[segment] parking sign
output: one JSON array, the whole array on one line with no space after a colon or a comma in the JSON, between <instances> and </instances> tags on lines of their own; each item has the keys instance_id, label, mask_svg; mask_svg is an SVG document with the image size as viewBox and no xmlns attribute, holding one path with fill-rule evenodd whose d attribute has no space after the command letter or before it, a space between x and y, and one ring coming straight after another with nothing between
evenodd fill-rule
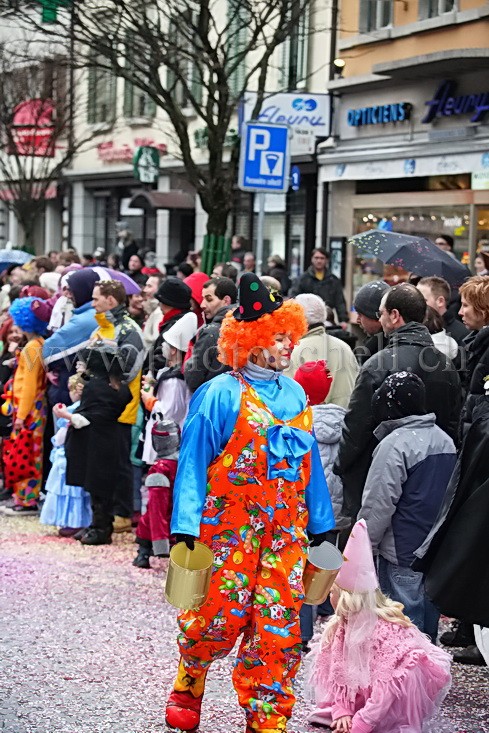
<instances>
[{"instance_id":1,"label":"parking sign","mask_svg":"<svg viewBox=\"0 0 489 733\"><path fill-rule=\"evenodd\" d=\"M290 153L289 146L289 129L287 125L277 124L264 124L257 122L245 122L242 127L242 135L240 153L240 162L238 187L244 191L278 193L286 192L289 187Z\"/></svg>"}]
</instances>

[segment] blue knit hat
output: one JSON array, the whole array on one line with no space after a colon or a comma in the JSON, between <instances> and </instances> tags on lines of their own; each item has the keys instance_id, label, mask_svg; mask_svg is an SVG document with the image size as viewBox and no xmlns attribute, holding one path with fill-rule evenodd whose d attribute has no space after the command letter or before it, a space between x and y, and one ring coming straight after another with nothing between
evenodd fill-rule
<instances>
[{"instance_id":1,"label":"blue knit hat","mask_svg":"<svg viewBox=\"0 0 489 733\"><path fill-rule=\"evenodd\" d=\"M39 299L32 296L28 296L15 299L9 309L9 313L13 320L15 325L20 328L25 332L43 335L47 328L47 323L38 318L31 309L32 302Z\"/></svg>"}]
</instances>

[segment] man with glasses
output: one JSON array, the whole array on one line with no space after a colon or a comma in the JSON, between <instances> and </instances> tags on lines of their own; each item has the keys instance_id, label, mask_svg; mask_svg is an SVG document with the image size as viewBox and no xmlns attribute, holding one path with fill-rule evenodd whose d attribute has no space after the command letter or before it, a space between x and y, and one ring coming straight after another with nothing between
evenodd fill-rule
<instances>
[{"instance_id":1,"label":"man with glasses","mask_svg":"<svg viewBox=\"0 0 489 733\"><path fill-rule=\"evenodd\" d=\"M344 512L354 520L360 508L363 489L374 450L378 443L374 433L376 425L371 406L373 394L390 374L401 371L413 372L421 378L426 388L428 413L435 413L437 424L454 439L456 439L462 403L460 382L456 369L449 359L436 349L427 328L423 324L426 308L426 303L420 291L409 283L390 287L383 295L379 309L376 314L387 337L387 346L365 362L357 379L349 404L334 472L342 478L344 490Z\"/></svg>"}]
</instances>

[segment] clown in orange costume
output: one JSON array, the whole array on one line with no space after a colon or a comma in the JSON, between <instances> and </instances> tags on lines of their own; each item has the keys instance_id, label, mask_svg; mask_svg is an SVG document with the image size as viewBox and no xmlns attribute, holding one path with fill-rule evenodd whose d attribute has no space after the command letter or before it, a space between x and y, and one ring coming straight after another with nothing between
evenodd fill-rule
<instances>
[{"instance_id":1,"label":"clown in orange costume","mask_svg":"<svg viewBox=\"0 0 489 733\"><path fill-rule=\"evenodd\" d=\"M301 385L280 374L289 364L291 349L308 328L300 304L272 295L253 273L245 273L240 280L239 307L224 319L219 340L220 360L236 369L202 385L194 395L183 431L179 464L174 490L172 533L192 550L196 537L214 550L214 563L209 596L200 610L180 613L178 642L181 656L177 676L166 708L166 721L171 728L192 732L198 728L207 672L213 660L227 656L241 636L232 681L246 715L246 733L284 732L295 701L291 684L299 666L301 646L299 612L303 598L302 576L308 544L319 544L335 525L330 499L312 427L312 414Z\"/></svg>"}]
</instances>

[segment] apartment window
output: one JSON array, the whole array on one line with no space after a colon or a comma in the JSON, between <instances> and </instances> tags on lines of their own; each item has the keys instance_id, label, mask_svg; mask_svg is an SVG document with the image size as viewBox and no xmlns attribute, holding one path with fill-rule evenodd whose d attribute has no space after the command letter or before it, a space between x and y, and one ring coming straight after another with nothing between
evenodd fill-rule
<instances>
[{"instance_id":1,"label":"apartment window","mask_svg":"<svg viewBox=\"0 0 489 733\"><path fill-rule=\"evenodd\" d=\"M189 8L170 21L169 30L169 37L173 39L172 66L167 69L167 88L173 91L173 96L181 108L189 108L190 104L190 94L199 105L202 100L202 83L199 70L194 60L198 55L195 45L191 41L194 25L196 21L196 12Z\"/></svg>"},{"instance_id":2,"label":"apartment window","mask_svg":"<svg viewBox=\"0 0 489 733\"><path fill-rule=\"evenodd\" d=\"M110 71L94 67L90 67L88 71L88 100L87 119L90 124L95 124L107 122L111 122L115 119L116 93L116 79Z\"/></svg>"},{"instance_id":3,"label":"apartment window","mask_svg":"<svg viewBox=\"0 0 489 733\"><path fill-rule=\"evenodd\" d=\"M126 79L124 82L124 117L129 118L143 118L154 117L156 113L156 105L153 99L143 90L137 87ZM131 59L131 55L134 45L130 36L128 35L125 46L125 67L130 70L132 64Z\"/></svg>"},{"instance_id":4,"label":"apartment window","mask_svg":"<svg viewBox=\"0 0 489 733\"><path fill-rule=\"evenodd\" d=\"M248 42L248 27L249 19L248 10L237 0L228 0L228 58L230 64L234 64L237 56L245 50ZM237 67L229 76L229 85L232 95L239 96L244 90L246 75L246 61L243 59Z\"/></svg>"},{"instance_id":5,"label":"apartment window","mask_svg":"<svg viewBox=\"0 0 489 733\"><path fill-rule=\"evenodd\" d=\"M361 0L360 9L361 16L360 21L360 26L361 32L368 32L382 29L392 25L393 13L393 0Z\"/></svg>"},{"instance_id":6,"label":"apartment window","mask_svg":"<svg viewBox=\"0 0 489 733\"><path fill-rule=\"evenodd\" d=\"M419 9L420 19L434 18L446 13L452 12L457 9L455 0L420 0Z\"/></svg>"},{"instance_id":7,"label":"apartment window","mask_svg":"<svg viewBox=\"0 0 489 733\"><path fill-rule=\"evenodd\" d=\"M307 86L308 66L308 57L310 30L310 24L309 5L304 10L298 22L297 26L292 29L290 37L285 41L282 47L282 65L281 63L282 74L281 87L287 91L293 91L299 89L303 89Z\"/></svg>"}]
</instances>

